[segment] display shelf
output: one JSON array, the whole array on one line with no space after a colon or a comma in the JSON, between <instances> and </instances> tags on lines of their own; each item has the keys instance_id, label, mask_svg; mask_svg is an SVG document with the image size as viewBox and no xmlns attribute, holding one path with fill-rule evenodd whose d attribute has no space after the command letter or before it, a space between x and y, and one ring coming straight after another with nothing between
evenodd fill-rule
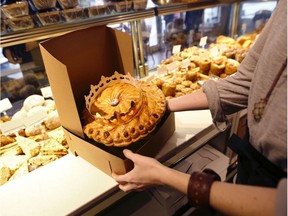
<instances>
[{"instance_id":1,"label":"display shelf","mask_svg":"<svg viewBox=\"0 0 288 216\"><path fill-rule=\"evenodd\" d=\"M183 12L191 10L195 10L207 8L212 7L219 6L227 4L231 4L239 1L235 0L199 0L197 1L190 2L184 3L173 4L157 7L155 9L155 14L156 16L170 14L174 13Z\"/></svg>"},{"instance_id":2,"label":"display shelf","mask_svg":"<svg viewBox=\"0 0 288 216\"><path fill-rule=\"evenodd\" d=\"M47 39L53 37L57 36L62 35L71 31L79 30L85 28L95 26L105 25L131 21L137 17L139 19L143 19L154 15L154 9L152 8L146 10L133 12L129 12L97 17L95 18L88 18L80 20L69 22L65 22L56 24L49 26L43 26L16 32L9 32L1 34L1 47L4 47L32 41Z\"/></svg>"},{"instance_id":3,"label":"display shelf","mask_svg":"<svg viewBox=\"0 0 288 216\"><path fill-rule=\"evenodd\" d=\"M0 40L1 47L5 47L9 46L28 42L33 41L37 41L46 39L57 36L62 35L69 32L89 27L103 25L113 24L132 21L139 20L146 18L168 14L195 9L205 8L209 7L218 6L225 4L230 4L237 1L232 0L230 1L220 0L213 1L209 0L198 0L192 3L182 3L170 4L163 6L157 6L143 10L118 13L90 18L85 18L80 20L68 22L64 22L55 24L48 26L42 26L20 31L10 32L2 32L1 35L1 42Z\"/></svg>"}]
</instances>

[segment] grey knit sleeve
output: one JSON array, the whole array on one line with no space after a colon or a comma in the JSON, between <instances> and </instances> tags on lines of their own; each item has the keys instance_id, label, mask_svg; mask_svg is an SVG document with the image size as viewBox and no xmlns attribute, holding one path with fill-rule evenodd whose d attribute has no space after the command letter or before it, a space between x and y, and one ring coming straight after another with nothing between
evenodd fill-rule
<instances>
[{"instance_id":1,"label":"grey knit sleeve","mask_svg":"<svg viewBox=\"0 0 288 216\"><path fill-rule=\"evenodd\" d=\"M206 81L203 86L203 91L206 95L208 100L208 104L214 123L218 122L222 122L226 121L226 116L234 113L243 109L247 108L250 88L253 75L256 63L260 55L254 50L250 50L249 53L241 64L237 72L232 76L225 78L226 79L210 80Z\"/></svg>"}]
</instances>

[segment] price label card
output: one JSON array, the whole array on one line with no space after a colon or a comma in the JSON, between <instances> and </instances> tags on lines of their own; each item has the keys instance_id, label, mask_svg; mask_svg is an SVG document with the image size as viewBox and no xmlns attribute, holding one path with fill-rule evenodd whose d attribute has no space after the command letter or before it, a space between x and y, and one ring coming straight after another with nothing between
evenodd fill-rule
<instances>
[{"instance_id":1,"label":"price label card","mask_svg":"<svg viewBox=\"0 0 288 216\"><path fill-rule=\"evenodd\" d=\"M219 53L218 48L216 45L215 48L214 46L211 50L210 48L210 55L211 57L215 57L218 56Z\"/></svg>"},{"instance_id":2,"label":"price label card","mask_svg":"<svg viewBox=\"0 0 288 216\"><path fill-rule=\"evenodd\" d=\"M4 98L6 99L0 100L0 112L5 112L7 110L11 109L13 107L9 99L8 98Z\"/></svg>"},{"instance_id":3,"label":"price label card","mask_svg":"<svg viewBox=\"0 0 288 216\"><path fill-rule=\"evenodd\" d=\"M168 73L172 72L178 68L177 62L173 62L167 65L167 67Z\"/></svg>"},{"instance_id":4,"label":"price label card","mask_svg":"<svg viewBox=\"0 0 288 216\"><path fill-rule=\"evenodd\" d=\"M166 74L168 71L166 67L159 67L158 69L157 67L157 72L159 75Z\"/></svg>"},{"instance_id":5,"label":"price label card","mask_svg":"<svg viewBox=\"0 0 288 216\"><path fill-rule=\"evenodd\" d=\"M16 133L21 129L25 127L24 123L20 120L10 120L12 121L8 121L4 123L0 124L0 129L2 132L2 134L7 135L11 134Z\"/></svg>"},{"instance_id":6,"label":"price label card","mask_svg":"<svg viewBox=\"0 0 288 216\"><path fill-rule=\"evenodd\" d=\"M188 59L184 59L182 62L182 68L188 68L188 67L190 64L190 59L186 58Z\"/></svg>"},{"instance_id":7,"label":"price label card","mask_svg":"<svg viewBox=\"0 0 288 216\"><path fill-rule=\"evenodd\" d=\"M200 40L199 44L202 48L203 47L205 46L207 42L207 38L208 38L206 35L204 38L203 36Z\"/></svg>"},{"instance_id":8,"label":"price label card","mask_svg":"<svg viewBox=\"0 0 288 216\"><path fill-rule=\"evenodd\" d=\"M201 86L203 86L204 82L205 81L199 80L196 82Z\"/></svg>"},{"instance_id":9,"label":"price label card","mask_svg":"<svg viewBox=\"0 0 288 216\"><path fill-rule=\"evenodd\" d=\"M52 98L53 96L52 91L50 86L45 87L41 88L41 92L43 97L46 98Z\"/></svg>"},{"instance_id":10,"label":"price label card","mask_svg":"<svg viewBox=\"0 0 288 216\"><path fill-rule=\"evenodd\" d=\"M47 117L48 116L46 110L38 110L37 112L33 113L33 115L23 119L22 120L25 126L28 127L35 124L38 124L44 121Z\"/></svg>"},{"instance_id":11,"label":"price label card","mask_svg":"<svg viewBox=\"0 0 288 216\"><path fill-rule=\"evenodd\" d=\"M181 50L181 45L177 45L173 46L172 50L172 54L175 54L180 52Z\"/></svg>"},{"instance_id":12,"label":"price label card","mask_svg":"<svg viewBox=\"0 0 288 216\"><path fill-rule=\"evenodd\" d=\"M227 45L223 44L221 44L220 47L220 51L221 55L226 49L227 51Z\"/></svg>"},{"instance_id":13,"label":"price label card","mask_svg":"<svg viewBox=\"0 0 288 216\"><path fill-rule=\"evenodd\" d=\"M204 52L199 54L199 58L202 60L203 59L207 59L209 56L209 52Z\"/></svg>"}]
</instances>

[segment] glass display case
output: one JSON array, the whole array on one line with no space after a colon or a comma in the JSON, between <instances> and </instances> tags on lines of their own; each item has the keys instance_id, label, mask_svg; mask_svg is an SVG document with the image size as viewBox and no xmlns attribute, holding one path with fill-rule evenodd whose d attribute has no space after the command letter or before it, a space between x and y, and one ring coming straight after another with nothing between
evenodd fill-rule
<instances>
[{"instance_id":1,"label":"glass display case","mask_svg":"<svg viewBox=\"0 0 288 216\"><path fill-rule=\"evenodd\" d=\"M175 2L156 0L127 0L123 1L81 0L61 0L49 1L52 5L37 5L37 0L28 0L21 4L15 2L10 4L21 8L16 10L16 14L1 6L1 48L0 52L1 74L1 101L8 99L12 105L9 109L0 109L1 117L12 116L23 107L23 102L29 95L38 94L49 98L54 96L45 91L50 84L46 74L39 47L39 42L74 31L94 26L107 25L125 32L131 35L132 41L135 74L136 78L144 78L157 72L157 68L162 61L170 57L176 52L193 46L205 48L214 43L221 34L235 39L242 35L255 32L259 33L275 8L277 1L247 1L225 0L214 1L208 0L198 0L191 2ZM218 138L217 143L223 144L229 135L229 130L219 137L220 132L213 127L210 115L206 113L192 116L192 120L201 115L199 122L205 122L204 126L198 125L194 127L189 124L180 126L181 139L189 139L176 152L173 139L172 151L163 160L166 165L172 166L187 157L206 145L207 142L213 142L213 138ZM104 193L103 200L103 209L110 205L110 203L104 203L112 197L120 195L116 188L115 183L111 181L112 193ZM92 194L90 207L90 201L81 205L88 208L100 207L97 195ZM176 30L182 37L182 41L170 42L169 33ZM230 159L236 157L229 151L227 155L226 148L222 145L215 148L225 153ZM186 113L181 114L180 122L188 117ZM199 42L207 36L207 41L204 45ZM175 51L174 47L180 45L180 49ZM239 122L233 124L235 130ZM193 138L186 138L190 134ZM80 165L79 170L84 169ZM51 169L52 173L57 171ZM92 50L98 47L91 47ZM72 163L67 163L68 167Z\"/></svg>"},{"instance_id":2,"label":"glass display case","mask_svg":"<svg viewBox=\"0 0 288 216\"><path fill-rule=\"evenodd\" d=\"M207 36L207 44L213 43L220 34L235 38L241 35L260 30L269 18L276 5L277 1L196 1L192 3L172 3L153 0L143 1L125 1L124 6L117 2L97 1L55 1L53 5L39 5L38 10L32 0L25 4L13 3L6 6L4 0L1 7L2 18L1 23L1 100L8 97L14 107L7 111L10 116L17 111L21 105L21 101L31 94L41 94L41 88L49 86L49 82L46 75L38 45L41 41L76 30L99 25L108 25L131 34L133 45L135 72L136 76L141 77L146 76L148 71L153 71L162 61L172 55L172 45L167 43L167 35L171 26L176 22L180 24L178 31L184 32L184 38L181 43L181 49L193 46L199 46L199 42L202 37ZM12 28L14 19L25 19L28 15L34 21L32 26L23 21L17 24L24 25L20 28ZM11 7L17 5L17 8Z\"/></svg>"}]
</instances>

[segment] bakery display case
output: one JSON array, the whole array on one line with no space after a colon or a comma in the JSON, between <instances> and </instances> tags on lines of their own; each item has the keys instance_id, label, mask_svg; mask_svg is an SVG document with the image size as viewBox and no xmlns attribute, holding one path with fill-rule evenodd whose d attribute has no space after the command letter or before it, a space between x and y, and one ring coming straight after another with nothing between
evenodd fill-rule
<instances>
[{"instance_id":1,"label":"bakery display case","mask_svg":"<svg viewBox=\"0 0 288 216\"><path fill-rule=\"evenodd\" d=\"M23 96L19 95L21 89L25 86L29 85L29 89L36 88L35 92L39 93L39 88L47 87L49 84L45 71L38 44L42 41L73 31L93 26L106 25L119 29L131 35L132 39L135 76L141 78L156 70L161 61L169 58L173 47L177 52L178 46L173 46L174 42L165 43L167 24L176 17L183 20L187 17L191 17L195 11L201 12L196 25L188 22L184 23L186 36L185 41L186 47L198 46L201 38L207 37L207 44L216 42L217 36L222 35L228 36L234 39L244 34L255 32L262 27L276 5L276 1L198 1L191 3L176 3L170 4L161 2L149 1L145 3L146 9L133 9L123 12L108 9L108 4L102 2L88 1L88 2L81 0L75 8L80 8L87 10L83 13L92 15L79 20L63 21L60 14L64 12L58 2L57 10L42 11L33 15L33 22L35 26L29 29L13 31L6 28L8 18L0 20L3 28L1 32L1 51L0 55L1 63L1 98L9 98L18 110L17 103L21 103L25 97L26 89L23 90ZM29 79L25 80L23 75L30 72L34 75L33 79L37 79L39 84L36 86L30 86L31 82ZM3 55L10 47L16 55L12 60ZM13 15L16 19L27 15L22 14L21 9L18 15ZM8 111L9 115L17 112L13 109ZM20 61L17 55L24 56ZM134 7L138 4L134 2Z\"/></svg>"},{"instance_id":2,"label":"bakery display case","mask_svg":"<svg viewBox=\"0 0 288 216\"><path fill-rule=\"evenodd\" d=\"M234 48L249 48L265 23L271 15L270 10L276 6L276 1L224 1L166 2L136 0L115 2L89 1L46 1L29 0L1 6L1 49L4 53L1 57L1 124L14 120L20 120L11 128L1 127L2 135L1 140L15 128L21 128L7 145L1 144L0 159L1 177L7 178L0 187L0 199L5 207L0 209L5 215L18 214L20 208L30 215L78 215L113 214L111 204L129 205L129 198L133 193L128 195L121 192L109 174L115 165L106 157L106 168L95 167L94 161L100 161L89 153L90 149L78 149L67 143L80 139L75 130L78 121L72 122L67 113L67 107L78 118L78 113L71 104L74 96L80 93L78 84L76 75L67 79L62 77L62 70L59 76L50 75L62 67L61 63L44 65L40 49L47 45L46 39L58 39L74 33L79 36L72 40L73 46L66 43L65 47L58 46L58 50L65 62L67 55L73 55L75 69L81 63L84 68L93 65L93 61L85 62L90 53L96 53L99 41L96 36L89 46L76 41L86 39L81 32L91 29L106 26L129 34L132 40L128 47L133 57L128 65L135 78L153 83L160 88L167 99L185 94L200 89L204 81L233 74L241 62L242 53ZM163 143L163 147L155 157L167 166L188 172L192 163L202 164L201 155L207 154L211 160L204 165L212 166L214 160L221 164L221 168L217 167L225 180L227 168L235 156L225 148L225 141L241 122L239 114L231 116L232 127L224 131L226 124L214 126L208 110L176 113L173 117L174 129ZM168 191L149 191L149 197L161 203L161 210L165 209L165 215L171 215L187 204L187 200L177 194L169 198ZM8 170L5 166L12 161L3 163L2 159L13 154L29 157L28 163L13 161L14 169ZM176 26L175 19L182 30L178 32L181 37L166 37L170 26ZM16 139L30 143L30 149L15 144ZM146 201L134 213L141 215L140 210L145 211ZM12 207L14 199L19 200L20 207L16 209ZM196 12L197 23L187 23ZM18 54L9 60L9 49ZM34 200L37 204L32 208L24 208L30 205L29 201ZM41 198L44 193L50 201L48 205ZM179 197L180 201L173 210L171 207ZM70 90L70 81L73 82L72 98ZM113 61L114 55L102 62ZM55 190L61 191L55 200ZM61 88L60 80L66 83ZM125 43L121 45L125 53ZM222 57L217 56L220 49ZM59 206L65 200L67 204ZM67 103L63 98L70 98ZM207 56L216 57L209 60ZM206 71L208 63L211 67ZM87 52L80 58L82 52ZM198 169L205 167L199 165Z\"/></svg>"}]
</instances>

